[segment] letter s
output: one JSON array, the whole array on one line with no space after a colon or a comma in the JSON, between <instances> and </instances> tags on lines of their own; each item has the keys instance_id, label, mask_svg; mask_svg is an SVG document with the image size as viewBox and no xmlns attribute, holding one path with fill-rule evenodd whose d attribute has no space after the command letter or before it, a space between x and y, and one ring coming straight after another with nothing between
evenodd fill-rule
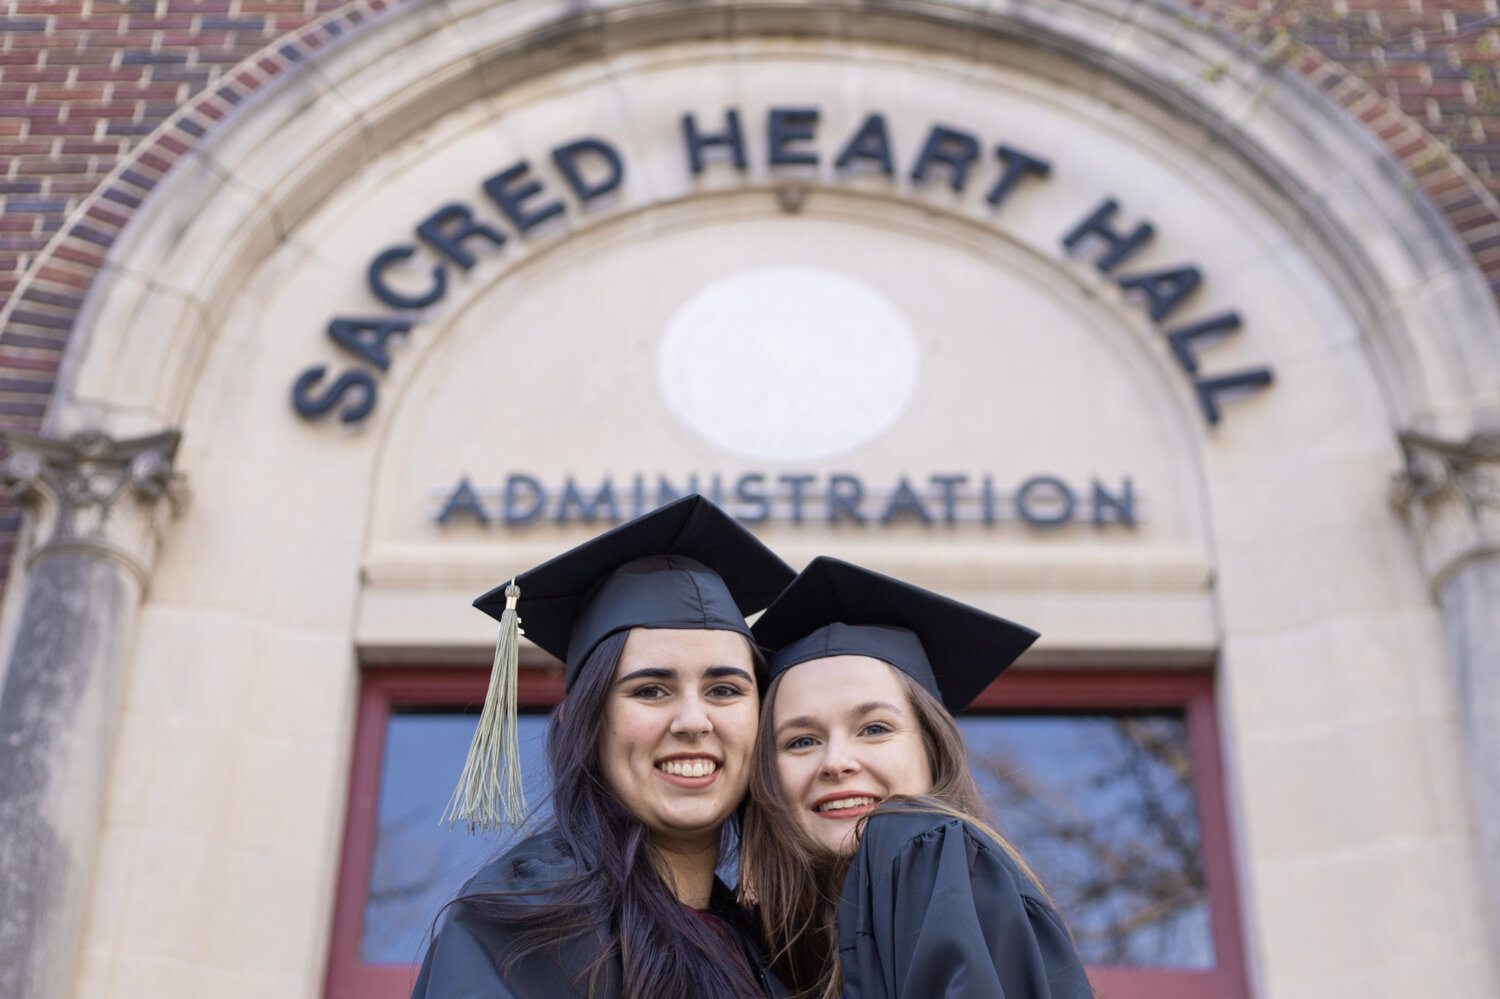
<instances>
[{"instance_id":1,"label":"letter s","mask_svg":"<svg viewBox=\"0 0 1500 999\"><path fill-rule=\"evenodd\" d=\"M351 369L344 372L315 399L308 396L327 372L325 366L317 366L305 370L297 379L292 388L292 402L297 412L307 420L321 416L337 406L346 394L352 391L360 393L360 397L341 411L340 418L344 423L353 423L362 420L373 410L377 394L377 386L374 378L367 370Z\"/></svg>"},{"instance_id":2,"label":"letter s","mask_svg":"<svg viewBox=\"0 0 1500 999\"><path fill-rule=\"evenodd\" d=\"M737 515L739 520L745 523L763 523L769 518L771 503L764 491L751 488L764 483L765 475L760 473L746 473L737 480L735 492L736 498L742 503L753 507L754 512L742 512Z\"/></svg>"}]
</instances>

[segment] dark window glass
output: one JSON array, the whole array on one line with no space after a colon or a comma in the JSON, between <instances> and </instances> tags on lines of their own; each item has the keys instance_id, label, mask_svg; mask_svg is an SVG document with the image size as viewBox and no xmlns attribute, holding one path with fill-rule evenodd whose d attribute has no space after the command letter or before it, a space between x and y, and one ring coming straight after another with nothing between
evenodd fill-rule
<instances>
[{"instance_id":1,"label":"dark window glass","mask_svg":"<svg viewBox=\"0 0 1500 999\"><path fill-rule=\"evenodd\" d=\"M477 713L396 709L390 714L386 727L372 864L362 923L361 959L369 964L409 964L421 961L426 935L442 907L483 864L520 838L514 830L472 836L461 825L451 829L441 819L461 772L477 722ZM550 812L545 796L548 783L545 759L546 715L524 713L520 716L519 740L528 805L535 809L531 827L535 830Z\"/></svg>"},{"instance_id":2,"label":"dark window glass","mask_svg":"<svg viewBox=\"0 0 1500 999\"><path fill-rule=\"evenodd\" d=\"M972 769L1002 830L1021 851L1068 921L1085 962L1092 964L1209 969L1215 962L1187 727L1181 713L1118 715L973 715L961 719Z\"/></svg>"},{"instance_id":3,"label":"dark window glass","mask_svg":"<svg viewBox=\"0 0 1500 999\"><path fill-rule=\"evenodd\" d=\"M1179 713L1122 714L973 715L960 718L973 771L1003 832L1015 843L1064 913L1088 964L1206 969L1215 965L1186 724ZM519 838L514 831L474 836L440 822L468 749L478 715L450 709L395 709L387 719L370 880L363 913L360 956L368 964L409 964L419 962L427 932L443 906L476 870ZM520 720L520 748L534 829L546 820L545 714L524 714Z\"/></svg>"}]
</instances>

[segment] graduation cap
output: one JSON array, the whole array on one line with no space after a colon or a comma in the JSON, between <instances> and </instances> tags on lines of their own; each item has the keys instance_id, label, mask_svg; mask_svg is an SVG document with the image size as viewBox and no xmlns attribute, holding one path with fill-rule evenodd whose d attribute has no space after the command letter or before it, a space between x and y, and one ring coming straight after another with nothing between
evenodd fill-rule
<instances>
[{"instance_id":1,"label":"graduation cap","mask_svg":"<svg viewBox=\"0 0 1500 999\"><path fill-rule=\"evenodd\" d=\"M606 637L634 627L733 631L752 638L745 616L763 609L796 576L793 570L743 526L701 495L689 495L604 533L520 575L478 598L473 605L500 620L500 633L487 698L461 780L445 814L451 824L462 819L471 832L507 823L517 826L525 809L517 763L516 716L517 645L523 620L526 638L565 663L565 690L571 690L590 654Z\"/></svg>"},{"instance_id":2,"label":"graduation cap","mask_svg":"<svg viewBox=\"0 0 1500 999\"><path fill-rule=\"evenodd\" d=\"M861 655L884 661L907 674L957 715L1039 637L1035 631L933 592L837 559L821 556L813 560L765 611L752 630L760 645L775 650L769 663L772 678L805 661L839 655Z\"/></svg>"}]
</instances>

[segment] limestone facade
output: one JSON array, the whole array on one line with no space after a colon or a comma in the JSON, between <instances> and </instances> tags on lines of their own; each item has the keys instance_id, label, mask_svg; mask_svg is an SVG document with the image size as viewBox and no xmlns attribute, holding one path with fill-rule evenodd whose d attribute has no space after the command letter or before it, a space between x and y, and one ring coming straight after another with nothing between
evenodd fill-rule
<instances>
[{"instance_id":1,"label":"limestone facade","mask_svg":"<svg viewBox=\"0 0 1500 999\"><path fill-rule=\"evenodd\" d=\"M761 534L794 565L828 552L912 579L1037 626L1044 636L1029 667L1147 663L1214 671L1253 996L1489 996L1500 990L1494 943L1484 704L1470 698L1495 639L1475 629L1494 596L1488 527L1433 548L1463 475L1432 442L1487 441L1500 405L1500 347L1494 301L1465 247L1378 142L1314 89L1155 4L898 4L881 14L836 1L672 10L624 0L579 16L562 4L451 2L406 6L287 72L171 171L119 239L83 310L47 436L182 434L170 467L193 489L128 608L97 839L72 995L320 995L360 670L388 663L485 662L491 626L467 605L478 591L598 530L580 515L607 481L624 516L666 481L720 492ZM541 484L554 504L522 525L505 523L505 488L518 475ZM26 634L26 569L7 600L5 628ZM829 494L860 485L857 515L830 522ZM571 482L578 516L552 516ZM1078 502L1061 518L1059 482Z\"/></svg>"}]
</instances>

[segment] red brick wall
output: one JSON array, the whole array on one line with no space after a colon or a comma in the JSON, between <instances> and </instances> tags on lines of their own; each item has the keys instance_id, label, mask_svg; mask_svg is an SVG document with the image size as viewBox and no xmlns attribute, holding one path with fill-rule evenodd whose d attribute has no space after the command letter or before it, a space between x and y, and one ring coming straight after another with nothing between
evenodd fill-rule
<instances>
[{"instance_id":1,"label":"red brick wall","mask_svg":"<svg viewBox=\"0 0 1500 999\"><path fill-rule=\"evenodd\" d=\"M401 0L59 0L0 0L0 304L0 428L30 431L39 428L76 311L115 235L170 165L248 93L331 38ZM1495 0L1307 0L1191 0L1189 6L1252 41L1261 53L1302 73L1368 125L1408 167L1462 235L1498 295L1500 286L1500 17ZM14 549L20 513L12 502L0 501L0 586Z\"/></svg>"},{"instance_id":2,"label":"red brick wall","mask_svg":"<svg viewBox=\"0 0 1500 999\"><path fill-rule=\"evenodd\" d=\"M60 358L79 306L111 242L151 187L195 138L283 65L329 36L308 26L333 10L335 24L351 22L388 4L329 0L5 0L0 17L0 301L0 429L38 430L57 375ZM0 588L6 579L19 525L19 507L0 498Z\"/></svg>"},{"instance_id":3,"label":"red brick wall","mask_svg":"<svg viewBox=\"0 0 1500 999\"><path fill-rule=\"evenodd\" d=\"M1319 0L1197 0L1194 5L1259 44L1264 52L1295 67L1366 123L1411 171L1463 237L1496 294L1500 295L1500 80L1500 5L1494 0L1398 0Z\"/></svg>"},{"instance_id":4,"label":"red brick wall","mask_svg":"<svg viewBox=\"0 0 1500 999\"><path fill-rule=\"evenodd\" d=\"M264 0L173 0L140 2L8 0L0 17L0 136L5 154L0 196L0 295L12 295L22 275L80 202L144 139L185 103L270 42L340 4L338 0L269 3ZM0 396L0 415L35 418L44 399L7 385ZM59 335L40 334L50 342L69 328L44 312L13 319ZM0 344L45 350L47 345L13 341L8 327ZM49 372L44 366L16 365L22 371ZM0 363L8 369L14 362L8 351Z\"/></svg>"}]
</instances>

